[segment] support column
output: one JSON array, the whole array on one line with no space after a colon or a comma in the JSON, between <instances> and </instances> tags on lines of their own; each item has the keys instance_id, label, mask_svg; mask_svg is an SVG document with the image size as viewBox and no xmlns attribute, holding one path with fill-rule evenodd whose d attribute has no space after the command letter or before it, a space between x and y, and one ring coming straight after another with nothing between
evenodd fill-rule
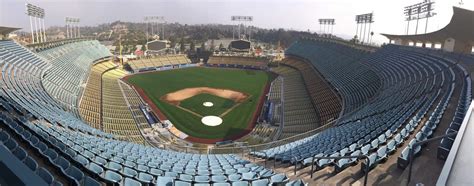
<instances>
[{"instance_id":1,"label":"support column","mask_svg":"<svg viewBox=\"0 0 474 186\"><path fill-rule=\"evenodd\" d=\"M33 28L32 18L33 17L29 16L30 22L31 33L32 41L33 45L35 42L35 40Z\"/></svg>"}]
</instances>

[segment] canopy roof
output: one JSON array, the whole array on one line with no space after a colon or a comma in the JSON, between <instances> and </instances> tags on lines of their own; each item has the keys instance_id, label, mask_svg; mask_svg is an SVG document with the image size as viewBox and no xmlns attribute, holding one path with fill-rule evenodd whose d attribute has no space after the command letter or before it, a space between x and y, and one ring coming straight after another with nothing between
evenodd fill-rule
<instances>
[{"instance_id":1,"label":"canopy roof","mask_svg":"<svg viewBox=\"0 0 474 186\"><path fill-rule=\"evenodd\" d=\"M19 28L8 27L0 26L0 27L0 35L5 35L17 30L21 29Z\"/></svg>"},{"instance_id":2,"label":"canopy roof","mask_svg":"<svg viewBox=\"0 0 474 186\"><path fill-rule=\"evenodd\" d=\"M447 38L452 38L456 40L460 40L464 41L473 42L474 40L474 11L469 10L457 7L453 7L453 15L449 24L443 28L437 31L429 33L424 34L412 35L399 35L385 34L381 34L392 40L398 39L414 41L421 41L444 42Z\"/></svg>"}]
</instances>

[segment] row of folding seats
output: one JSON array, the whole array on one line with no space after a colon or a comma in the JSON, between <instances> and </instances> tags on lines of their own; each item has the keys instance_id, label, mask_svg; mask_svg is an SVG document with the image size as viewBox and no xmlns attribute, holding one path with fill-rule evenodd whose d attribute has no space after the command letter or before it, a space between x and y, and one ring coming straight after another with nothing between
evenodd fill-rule
<instances>
[{"instance_id":1,"label":"row of folding seats","mask_svg":"<svg viewBox=\"0 0 474 186\"><path fill-rule=\"evenodd\" d=\"M78 104L82 90L81 86L87 79L92 63L99 59L111 56L111 53L106 50L100 50L99 47L106 48L96 41L81 41L79 42L69 43L53 48L41 51L37 54L47 60L51 65L51 67L45 71L45 76L42 78L42 82L47 92L53 97L66 109L77 115Z\"/></svg>"},{"instance_id":2,"label":"row of folding seats","mask_svg":"<svg viewBox=\"0 0 474 186\"><path fill-rule=\"evenodd\" d=\"M106 71L116 66L111 62L106 61L99 63L93 65L87 81L87 83L82 94L82 97L79 103L79 113L82 119L86 122L91 126L98 129L102 129L101 118L101 109L102 101L101 97L102 93L102 74Z\"/></svg>"},{"instance_id":3,"label":"row of folding seats","mask_svg":"<svg viewBox=\"0 0 474 186\"><path fill-rule=\"evenodd\" d=\"M102 116L103 130L110 133L115 134L119 139L128 140L132 140L137 143L144 144L144 139L141 134L139 129L137 126L129 106L126 101L122 92L122 89L120 85L119 79L125 76L126 72L122 70L118 69L113 69L106 72L102 74Z\"/></svg>"},{"instance_id":4,"label":"row of folding seats","mask_svg":"<svg viewBox=\"0 0 474 186\"><path fill-rule=\"evenodd\" d=\"M11 40L6 40L4 41L0 41L1 54L2 62L1 66L2 70L2 81L0 82L2 85L1 95L4 100L12 104L12 107L18 110L27 111L32 115L38 118L41 118L53 123L57 122L65 126L97 135L112 137L110 134L106 134L101 131L91 128L86 124L82 122L69 112L65 112L57 103L44 89L41 82L41 78L46 69L51 65L27 49Z\"/></svg>"},{"instance_id":5,"label":"row of folding seats","mask_svg":"<svg viewBox=\"0 0 474 186\"><path fill-rule=\"evenodd\" d=\"M179 65L189 64L190 63L190 59L189 59L184 55L165 55L163 56L156 56L138 59L136 60L132 60L128 62L133 71L137 72L141 70L142 69L154 68L158 68L166 66Z\"/></svg>"},{"instance_id":6,"label":"row of folding seats","mask_svg":"<svg viewBox=\"0 0 474 186\"><path fill-rule=\"evenodd\" d=\"M264 60L266 59L260 59L253 57L248 57L228 56L211 56L209 59L208 64L213 65L221 65L226 66L233 65L231 66L254 67L263 68L267 66L267 61Z\"/></svg>"},{"instance_id":7,"label":"row of folding seats","mask_svg":"<svg viewBox=\"0 0 474 186\"><path fill-rule=\"evenodd\" d=\"M348 113L359 107L368 101L377 91L380 86L380 80L376 74L367 67L360 63L362 60L366 60L367 52L346 46L327 41L319 40L302 39L292 44L285 52L287 54L300 57L309 61L321 74L338 91L342 98L344 103L344 112Z\"/></svg>"},{"instance_id":8,"label":"row of folding seats","mask_svg":"<svg viewBox=\"0 0 474 186\"><path fill-rule=\"evenodd\" d=\"M162 180L167 177L171 178L172 182L179 181L180 176L184 179L191 175L194 182L186 182L191 184L197 181L206 181L206 177L222 175L230 179L230 176L236 174L235 182L248 183L258 180L266 181L272 181L272 176L277 175L273 171L241 159L234 155L205 155L175 152L112 139L112 135L101 132L89 126L69 113L59 109L55 101L43 94L45 89L29 89L33 87L41 88L41 73L37 74L29 73L29 68L19 68L26 65L35 66L41 70L46 70L40 65L45 63L40 61L34 64L27 60L18 60L13 56L2 60L2 85L1 100L6 110L14 110L10 113L4 113L6 118L16 118L5 123L13 124L19 121L18 125L32 134L27 140L32 145L32 149L38 149L40 156L60 173L73 184L84 184L88 177L112 184L138 183L136 182L157 184L158 180ZM118 93L120 86L117 82L117 78L122 77L124 72L113 70L103 76L103 86L114 89L103 93L105 98ZM108 116L115 117L122 111L113 112L115 100L110 100L110 107ZM16 77L14 72L25 72L22 76ZM16 50L9 51L8 55L14 55ZM20 46L10 41L7 45ZM36 54L26 52L28 57ZM26 86L26 82L31 83L32 86ZM0 46L4 47L3 42L0 42ZM33 81L26 81L29 77ZM228 181L228 185L235 183ZM213 184L211 179L208 184ZM46 96L42 99L40 95ZM5 46L10 50L10 46Z\"/></svg>"},{"instance_id":9,"label":"row of folding seats","mask_svg":"<svg viewBox=\"0 0 474 186\"><path fill-rule=\"evenodd\" d=\"M301 60L290 58L285 59L280 62L291 67L298 69L301 74L303 78L308 92L312 100L319 115L322 126L338 117L341 111L342 107L342 101L338 95L331 90L331 88L313 68L311 64Z\"/></svg>"},{"instance_id":10,"label":"row of folding seats","mask_svg":"<svg viewBox=\"0 0 474 186\"><path fill-rule=\"evenodd\" d=\"M438 58L427 58L430 60L420 60L425 56L420 56L415 53L397 50L389 47L385 47L374 54L382 53L386 58L368 58L367 65L379 70L382 83L381 92L372 100L357 111L342 118L337 126L324 131L307 140L306 139L266 150L262 152L254 152L258 157L273 158L277 161L308 164L313 156L339 156L343 154L350 154L360 150L363 155L372 151L381 154L376 158L372 155L372 160L383 160L386 152L394 150L392 139L395 135L399 143L402 136L407 137L409 132L415 128L409 124L403 129L399 128L414 114L419 121L420 115L430 107L434 99L427 99L438 96L432 92L438 92L444 87L450 86L455 74L451 72L455 65L448 66L446 62ZM396 76L398 69L406 68L402 76ZM340 160L339 167L348 164L348 160ZM332 164L327 160L319 160L325 165ZM391 55L398 56L396 62ZM390 141L390 146L386 146L387 141ZM397 77L394 82L391 76Z\"/></svg>"},{"instance_id":11,"label":"row of folding seats","mask_svg":"<svg viewBox=\"0 0 474 186\"><path fill-rule=\"evenodd\" d=\"M463 87L461 91L456 109L452 121L444 134L448 134L453 133L459 131L468 109L470 105L471 99L471 81L470 76L466 76L464 80ZM457 135L452 136L448 137L442 139L439 146L438 145L437 156L440 160L441 159L445 160L448 156L451 148Z\"/></svg>"},{"instance_id":12,"label":"row of folding seats","mask_svg":"<svg viewBox=\"0 0 474 186\"><path fill-rule=\"evenodd\" d=\"M305 88L304 82L299 72L293 68L284 66L281 66L277 68L272 68L272 71L280 75L283 80L283 90L282 94L284 101L283 115L284 120L280 138L284 138L308 131L309 130L315 129L319 126L318 123L319 118L317 113L312 104L307 104L311 102L311 101Z\"/></svg>"}]
</instances>

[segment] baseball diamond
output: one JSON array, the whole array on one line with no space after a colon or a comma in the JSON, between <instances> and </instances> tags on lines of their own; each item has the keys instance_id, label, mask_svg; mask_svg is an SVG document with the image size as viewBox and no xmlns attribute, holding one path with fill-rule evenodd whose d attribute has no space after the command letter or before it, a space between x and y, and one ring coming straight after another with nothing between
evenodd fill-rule
<instances>
[{"instance_id":1,"label":"baseball diamond","mask_svg":"<svg viewBox=\"0 0 474 186\"><path fill-rule=\"evenodd\" d=\"M143 97L149 98L162 114L178 129L188 135L186 139L205 143L213 143L219 141L230 139L236 139L251 131L256 120L255 113L262 103L259 98L263 97L268 84L272 77L269 73L263 71L236 69L195 67L189 68L138 74L128 76L125 80L136 88L143 90ZM215 116L222 119L221 124L213 126L204 124L201 120L207 116ZM203 105L204 101L212 103L213 107L207 107Z\"/></svg>"}]
</instances>

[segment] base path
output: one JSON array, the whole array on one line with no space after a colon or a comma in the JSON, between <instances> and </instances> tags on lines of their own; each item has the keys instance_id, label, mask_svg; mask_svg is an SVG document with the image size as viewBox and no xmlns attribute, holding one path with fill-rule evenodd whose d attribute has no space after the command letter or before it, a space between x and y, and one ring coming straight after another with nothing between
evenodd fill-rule
<instances>
[{"instance_id":1,"label":"base path","mask_svg":"<svg viewBox=\"0 0 474 186\"><path fill-rule=\"evenodd\" d=\"M174 105L179 105L180 102L184 100L192 97L199 94L203 94L204 93L214 95L223 98L232 100L235 102L240 103L247 99L248 95L244 93L232 90L226 89L221 89L206 87L197 87L193 88L187 88L176 91L162 96L160 99L161 100Z\"/></svg>"}]
</instances>

